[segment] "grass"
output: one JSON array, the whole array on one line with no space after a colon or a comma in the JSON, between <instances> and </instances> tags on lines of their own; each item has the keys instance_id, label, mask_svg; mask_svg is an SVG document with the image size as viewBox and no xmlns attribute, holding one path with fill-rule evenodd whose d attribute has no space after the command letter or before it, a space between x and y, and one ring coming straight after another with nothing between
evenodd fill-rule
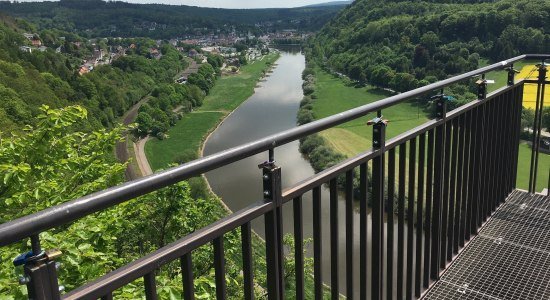
<instances>
[{"instance_id":1,"label":"grass","mask_svg":"<svg viewBox=\"0 0 550 300\"><path fill-rule=\"evenodd\" d=\"M196 153L200 147L205 137L219 122L224 115L222 112L194 112L196 113L187 114L173 127L168 132L169 138L164 140L152 139L147 142L145 148L145 152L148 160L151 166L152 170L158 170L165 167L174 162L183 154L187 151L192 151Z\"/></svg>"},{"instance_id":2,"label":"grass","mask_svg":"<svg viewBox=\"0 0 550 300\"><path fill-rule=\"evenodd\" d=\"M518 170L517 181L516 183L518 188L528 190L529 176L531 153L531 147L526 144L520 144L519 150L518 161ZM550 154L540 153L539 158L538 174L537 179L536 191L540 192L543 189L547 187L548 183L548 171L550 168Z\"/></svg>"},{"instance_id":3,"label":"grass","mask_svg":"<svg viewBox=\"0 0 550 300\"><path fill-rule=\"evenodd\" d=\"M259 60L247 65L243 66L237 75L224 76L218 79L215 85L210 92L199 111L211 111L216 110L227 111L231 111L238 107L241 103L254 94L254 88L263 75L263 71L268 68L268 64L272 63L278 58L278 54L270 54L260 61Z\"/></svg>"},{"instance_id":4,"label":"grass","mask_svg":"<svg viewBox=\"0 0 550 300\"><path fill-rule=\"evenodd\" d=\"M202 106L197 110L184 116L177 124L168 131L169 138L164 140L152 139L145 144L145 152L149 162L153 171L166 167L184 155L188 157L192 157L194 152L197 157L203 141L210 132L216 128L220 121L254 93L254 89L257 83L262 77L265 69L278 58L279 54L269 54L265 58L242 67L239 73L235 75L229 75L223 76L217 80L215 86L211 89L210 94L206 97Z\"/></svg>"},{"instance_id":5,"label":"grass","mask_svg":"<svg viewBox=\"0 0 550 300\"><path fill-rule=\"evenodd\" d=\"M346 86L341 79L316 68L316 90L314 94L317 98L313 103L313 111L316 119L323 118L338 113L391 96L389 92L369 86L356 88L357 87ZM349 157L353 156L371 147L372 143L372 128L366 125L367 121L375 117L375 112L365 117L357 119L327 130L321 133L321 134L334 149ZM427 121L426 113L422 109L416 102L405 102L383 110L383 116L390 121L387 130L387 139L395 136Z\"/></svg>"},{"instance_id":6,"label":"grass","mask_svg":"<svg viewBox=\"0 0 550 300\"><path fill-rule=\"evenodd\" d=\"M514 68L521 72L515 75L516 81L522 79L530 79L534 80L538 78L538 72L536 68L535 64L540 63L539 61L532 61L522 61L518 63L514 64ZM487 74L487 78L490 79L495 80L495 84L490 84L488 90L490 92L495 90L506 85L507 83L507 71L494 71ZM526 84L524 88L524 95L523 106L533 109L535 108L536 99L537 85L535 84ZM550 99L550 89L545 89L545 99ZM545 100L545 106L550 106L550 102ZM482 64L486 64L485 60Z\"/></svg>"},{"instance_id":7,"label":"grass","mask_svg":"<svg viewBox=\"0 0 550 300\"><path fill-rule=\"evenodd\" d=\"M369 103L388 97L390 93L371 87L364 87L358 88L346 86L342 80L316 68L316 90L315 94L318 98L313 104L313 109L316 119L322 118ZM367 117L363 117L327 130L321 133L329 146L348 157L354 156L372 146L372 129L366 126L366 121L375 116L371 114ZM387 128L388 139L411 129L427 121L426 113L421 110L415 102L397 104L383 111L384 118L391 120ZM528 188L531 149L527 144L521 144L519 154L517 187L523 189ZM539 172L537 180L537 190L541 191L548 183L548 171L550 167L550 155L541 153L539 157ZM493 79L497 82L489 87L494 90L507 84L507 76L506 71L490 72L486 78ZM516 68L528 68L533 62L524 62L516 64ZM395 158L398 159L398 152Z\"/></svg>"}]
</instances>

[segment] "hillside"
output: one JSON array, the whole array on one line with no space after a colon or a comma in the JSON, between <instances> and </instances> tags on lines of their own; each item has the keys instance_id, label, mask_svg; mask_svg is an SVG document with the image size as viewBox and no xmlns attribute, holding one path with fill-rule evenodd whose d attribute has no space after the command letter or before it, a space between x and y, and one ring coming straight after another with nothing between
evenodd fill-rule
<instances>
[{"instance_id":1,"label":"hillside","mask_svg":"<svg viewBox=\"0 0 550 300\"><path fill-rule=\"evenodd\" d=\"M309 54L327 68L349 75L354 80L365 81L378 86L388 87L398 91L403 91L478 67L484 60L497 61L524 53L536 53L547 52L550 47L550 2L541 0L463 1L432 1L426 2L357 0L338 14L334 19L327 23L310 43Z\"/></svg>"},{"instance_id":2,"label":"hillside","mask_svg":"<svg viewBox=\"0 0 550 300\"><path fill-rule=\"evenodd\" d=\"M7 134L20 132L24 124L35 124L42 105L57 108L75 104L83 105L88 111L86 125L87 129L110 128L133 105L146 97L149 101L148 110L151 117L147 125L156 132L163 132L178 119L173 111L175 107L185 107L200 106L203 97L207 87L202 84L215 70L207 62L198 72L204 72L200 80L195 80L196 84L182 85L174 84L174 76L186 68L189 62L180 51L170 44L146 39L100 39L88 40L74 34L60 30L49 30L35 31L35 25L5 16L0 18L0 99L0 130Z\"/></svg>"},{"instance_id":3,"label":"hillside","mask_svg":"<svg viewBox=\"0 0 550 300\"><path fill-rule=\"evenodd\" d=\"M12 3L8 1L0 1L0 11L18 17L22 17L40 25L44 29L56 28L71 31L75 29L88 37L145 37L165 39L212 32L219 34L230 33L235 30L256 33L270 32L283 29L316 30L321 27L339 11L343 6L331 6L278 9L224 9L206 8L178 5L144 4L134 4L112 1L106 2L99 0L62 0L57 2L34 2Z\"/></svg>"}]
</instances>

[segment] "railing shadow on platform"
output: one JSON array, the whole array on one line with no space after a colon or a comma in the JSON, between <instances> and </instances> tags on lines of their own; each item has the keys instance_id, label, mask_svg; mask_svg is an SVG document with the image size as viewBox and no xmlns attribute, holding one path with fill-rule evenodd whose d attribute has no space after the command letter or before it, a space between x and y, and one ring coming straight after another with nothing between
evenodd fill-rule
<instances>
[{"instance_id":1,"label":"railing shadow on platform","mask_svg":"<svg viewBox=\"0 0 550 300\"><path fill-rule=\"evenodd\" d=\"M330 232L331 299L339 299L338 263L339 251L337 176L345 176L345 246L346 294L351 295L357 288L361 299L398 299L418 297L436 280L447 265L487 219L515 188L524 83L536 83L538 88L533 145L540 145L542 110L546 80L544 60L550 59L550 55L522 55L504 61L341 113L209 156L11 221L0 225L0 248L30 237L33 249L23 258L29 299L111 299L114 291L139 278L144 278L144 292L147 299L157 299L155 271L166 264L179 259L182 267L184 299L194 299L192 260L193 250L208 243L213 244L217 299L226 299L224 235L233 230L241 230L245 299L254 299L254 281L252 267L251 222L260 218L264 219L267 274L267 293L269 299L283 299L285 295L283 272L282 205L292 202L294 217L296 299L304 299L303 215L302 194L313 192L313 225L314 289L315 299L322 299L324 291L321 260L323 249L321 241L323 225L328 224ZM41 250L39 236L41 232L66 224L129 200L267 150L269 159L262 165L264 194L262 199L214 223L81 287L62 295L59 291L55 260L57 253ZM274 155L277 147L374 112L379 114L373 121L373 148L344 161L284 190L281 186L281 168L275 164ZM407 100L435 92L433 100L436 104L436 118L389 140L384 136L387 124L382 118L382 110ZM480 75L478 82L478 99L447 113L444 87ZM513 64L524 59L542 60L539 79L514 82ZM359 172L360 225L359 230L359 258L354 258L353 191L354 172L357 168ZM488 95L485 73L508 68L508 85ZM330 220L321 220L321 187L327 183L330 191ZM538 147L532 147L529 191L534 192L538 169ZM367 222L368 202L372 203L372 223ZM388 222L384 224L384 213L397 211L397 229L394 222L394 213L388 213ZM354 286L354 268L359 268L359 285ZM372 238L368 244L367 229L372 225ZM397 239L385 238L384 231L392 238L397 230ZM371 264L367 265L368 254L373 256ZM395 262L393 253L396 248L398 256Z\"/></svg>"}]
</instances>

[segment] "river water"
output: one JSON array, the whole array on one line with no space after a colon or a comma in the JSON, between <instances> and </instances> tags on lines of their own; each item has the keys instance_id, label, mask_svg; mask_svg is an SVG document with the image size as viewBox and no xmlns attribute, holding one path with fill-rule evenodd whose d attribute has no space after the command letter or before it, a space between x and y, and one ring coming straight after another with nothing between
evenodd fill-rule
<instances>
[{"instance_id":1,"label":"river water","mask_svg":"<svg viewBox=\"0 0 550 300\"><path fill-rule=\"evenodd\" d=\"M299 52L284 51L281 55L272 74L256 88L255 93L229 116L212 134L205 144L204 155L208 155L288 129L296 126L296 114L303 96L301 86L302 82L301 74L305 66L305 57ZM231 210L236 211L262 198L262 187L261 172L256 165L268 159L267 151L207 173L206 176L214 192L219 195ZM298 150L299 142L295 141L275 149L275 160L277 165L281 167L283 189L313 175L314 171ZM330 270L329 201L328 188L322 187L323 281L330 285ZM339 216L340 258L339 263L340 293L345 294L345 232L344 197L339 197ZM312 237L312 201L311 192L304 195L303 200L304 214L303 218L305 238ZM355 203L354 260L359 264L359 214L358 203ZM284 233L292 233L292 203L287 203L283 209ZM264 237L263 219L253 223L253 228L260 236ZM355 266L354 284L355 290L359 292L358 285L359 272ZM313 256L311 244L308 248L308 256ZM371 222L369 213L369 231Z\"/></svg>"}]
</instances>

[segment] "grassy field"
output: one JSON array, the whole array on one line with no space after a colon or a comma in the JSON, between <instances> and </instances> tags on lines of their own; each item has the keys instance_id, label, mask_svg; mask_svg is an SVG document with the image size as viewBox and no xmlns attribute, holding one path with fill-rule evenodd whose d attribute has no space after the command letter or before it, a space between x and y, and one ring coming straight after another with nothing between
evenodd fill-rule
<instances>
[{"instance_id":1,"label":"grassy field","mask_svg":"<svg viewBox=\"0 0 550 300\"><path fill-rule=\"evenodd\" d=\"M514 67L515 69L521 71L515 77L516 81L522 79L530 79L535 80L538 76L538 72L535 64L540 62L534 61L522 61L515 64ZM535 84L526 84L524 88L524 95L523 106L533 109L535 108L536 99L537 85ZM495 80L495 84L490 84L488 90L493 91L497 89L506 85L507 81L507 71L494 71L487 74L487 78L490 79ZM545 89L545 99L550 99L550 89ZM545 106L550 106L550 101L545 101Z\"/></svg>"},{"instance_id":2,"label":"grassy field","mask_svg":"<svg viewBox=\"0 0 550 300\"><path fill-rule=\"evenodd\" d=\"M146 156L151 166L152 170L157 170L165 167L172 163L186 151L192 151L196 153L200 147L205 136L209 132L218 124L224 115L222 112L195 112L190 114L186 114L177 124L168 131L169 138L164 140L152 139L147 142L145 149Z\"/></svg>"},{"instance_id":3,"label":"grassy field","mask_svg":"<svg viewBox=\"0 0 550 300\"><path fill-rule=\"evenodd\" d=\"M316 68L316 90L315 94L318 98L313 105L313 110L316 118L318 119L388 97L390 93L370 87L357 88L344 85L342 80ZM335 128L329 129L320 134L326 139L327 144L337 151L349 157L353 156L372 147L372 129L364 123L375 115L374 114L341 125ZM414 103L403 103L384 110L383 117L390 120L387 130L388 139L428 121L426 114ZM531 153L528 145L520 144L517 187L523 189L527 189L529 178L530 157ZM550 155L541 153L539 157L539 173L537 181L537 191L542 190L548 184L548 171L550 167ZM487 78L496 80L496 84L489 86L494 89L505 85L507 79L506 72L499 71L488 74ZM528 67L531 63L527 62L522 64L517 64L517 68Z\"/></svg>"},{"instance_id":4,"label":"grassy field","mask_svg":"<svg viewBox=\"0 0 550 300\"><path fill-rule=\"evenodd\" d=\"M518 164L518 170L517 187L521 189L528 189L531 152L531 147L526 144L521 144L519 149ZM539 161L537 181L536 191L540 191L548 185L548 172L550 168L550 155L541 153L539 155Z\"/></svg>"},{"instance_id":5,"label":"grassy field","mask_svg":"<svg viewBox=\"0 0 550 300\"><path fill-rule=\"evenodd\" d=\"M318 68L316 70L316 90L314 94L318 97L314 102L314 115L318 119L338 113L391 96L389 92L375 88L370 86L358 88L346 86L341 79L327 73ZM357 119L320 133L333 148L349 157L361 152L371 147L372 143L372 128L366 125L366 121L375 117L375 113L368 116ZM387 128L387 137L390 138L395 136L427 121L426 113L414 102L407 102L385 109L382 113L385 119L388 119L390 122Z\"/></svg>"},{"instance_id":6,"label":"grassy field","mask_svg":"<svg viewBox=\"0 0 550 300\"><path fill-rule=\"evenodd\" d=\"M189 152L195 152L197 156L203 141L206 137L217 125L223 118L247 99L254 93L254 88L263 75L264 70L277 60L279 54L270 54L262 59L242 67L239 73L235 75L229 75L223 76L217 80L215 86L211 89L210 94L206 97L202 106L194 112L187 114L173 127L168 132L169 138L164 140L152 139L146 144L145 149L146 154L152 169L154 171L165 167L183 155L189 156Z\"/></svg>"}]
</instances>

